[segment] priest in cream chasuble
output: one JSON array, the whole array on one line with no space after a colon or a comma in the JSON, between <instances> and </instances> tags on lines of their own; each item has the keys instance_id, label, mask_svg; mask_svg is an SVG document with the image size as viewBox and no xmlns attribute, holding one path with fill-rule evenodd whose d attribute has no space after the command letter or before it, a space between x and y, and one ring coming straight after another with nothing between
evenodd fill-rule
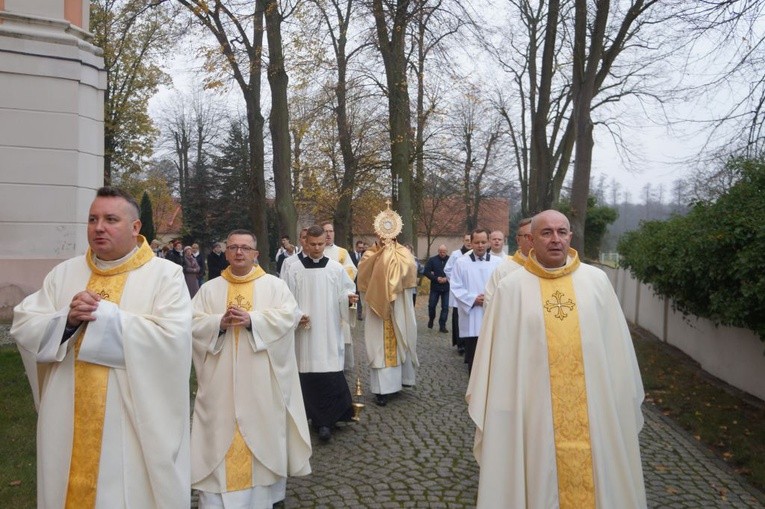
<instances>
[{"instance_id":1,"label":"priest in cream chasuble","mask_svg":"<svg viewBox=\"0 0 765 509\"><path fill-rule=\"evenodd\" d=\"M193 300L193 360L198 382L192 424L191 445L192 465L191 476L192 486L200 491L200 509L208 507L244 508L268 508L285 498L287 475L309 475L311 449L309 433L300 388L294 345L294 329L299 315L296 302L285 282L254 265L257 254L255 238L249 231L235 230L227 238L226 255L229 265L219 277L203 285Z\"/></svg>"},{"instance_id":2,"label":"priest in cream chasuble","mask_svg":"<svg viewBox=\"0 0 765 509\"><path fill-rule=\"evenodd\" d=\"M416 263L409 249L397 243L395 237L401 229L400 218L397 213L389 209L380 213L375 220L375 228L380 239L366 251L359 264L357 285L365 304L365 342L370 374L370 389L376 396L376 403L382 406L387 403L387 395L401 391L404 385L410 386L415 384L415 368L419 365L416 352L417 333L412 296L416 289Z\"/></svg>"},{"instance_id":3,"label":"priest in cream chasuble","mask_svg":"<svg viewBox=\"0 0 765 509\"><path fill-rule=\"evenodd\" d=\"M21 352L39 410L37 437L37 506L43 509L78 508L188 508L190 503L189 460L189 378L191 362L190 305L181 267L155 255L140 232L139 208L131 196L116 188L100 188L90 209L87 229L89 252L59 264L46 277L42 288L15 307L11 332Z\"/></svg>"},{"instance_id":4,"label":"priest in cream chasuble","mask_svg":"<svg viewBox=\"0 0 765 509\"><path fill-rule=\"evenodd\" d=\"M480 467L478 507L549 508L575 509L592 508L645 508L646 502L638 439L643 423L641 409L644 393L630 334L618 301L606 274L596 268L580 263L576 251L569 249L570 231L569 221L557 211L546 211L535 216L531 228L533 248L522 270L517 270L500 281L486 313L466 397L469 413L476 426L474 453Z\"/></svg>"}]
</instances>

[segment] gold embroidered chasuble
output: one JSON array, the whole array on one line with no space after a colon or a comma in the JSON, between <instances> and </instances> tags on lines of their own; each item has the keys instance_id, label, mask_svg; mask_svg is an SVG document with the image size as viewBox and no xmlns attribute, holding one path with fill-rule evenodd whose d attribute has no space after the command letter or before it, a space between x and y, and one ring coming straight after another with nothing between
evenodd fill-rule
<instances>
[{"instance_id":1,"label":"gold embroidered chasuble","mask_svg":"<svg viewBox=\"0 0 765 509\"><path fill-rule=\"evenodd\" d=\"M547 270L539 265L535 258L530 257L525 265L526 269L537 276L540 285L544 322L547 344L556 460L558 481L559 505L560 509L576 509L595 508L595 491L591 445L590 441L587 396L578 309L571 275L580 265L579 259L574 250L572 262L559 269Z\"/></svg>"},{"instance_id":2,"label":"gold embroidered chasuble","mask_svg":"<svg viewBox=\"0 0 765 509\"><path fill-rule=\"evenodd\" d=\"M509 259L515 262L521 266L524 266L527 258L521 253L520 249L519 249L511 256L509 256Z\"/></svg>"},{"instance_id":3,"label":"gold embroidered chasuble","mask_svg":"<svg viewBox=\"0 0 765 509\"><path fill-rule=\"evenodd\" d=\"M226 487L228 491L236 491L251 488L253 484L253 474L252 453L247 446L237 422L233 439L225 458L226 466ZM224 270L221 275L228 283L227 298L227 307L237 307L249 312L254 309L252 300L254 285L254 281L265 274L261 266L256 266L246 276L237 276L232 273L229 267ZM237 355L239 343L239 334L241 327L237 326L233 329L236 348L233 349L233 356Z\"/></svg>"},{"instance_id":4,"label":"gold embroidered chasuble","mask_svg":"<svg viewBox=\"0 0 765 509\"><path fill-rule=\"evenodd\" d=\"M74 427L71 460L65 508L76 509L95 506L106 403L106 395L110 368L106 366L75 360L74 369ZM94 256L89 248L85 257L91 272L86 289L98 294L104 299L119 305L124 287L130 272L145 264L155 256L148 244L142 238L142 246L127 260L118 266L104 270L97 267L93 260ZM75 340L75 358L78 358L87 323Z\"/></svg>"},{"instance_id":5,"label":"gold embroidered chasuble","mask_svg":"<svg viewBox=\"0 0 765 509\"><path fill-rule=\"evenodd\" d=\"M382 321L382 330L384 367L393 367L402 364L398 353L400 340L396 335L396 329L391 311L393 302L406 288L412 288L416 286L416 265L408 248L393 241L383 245L376 243L367 250L359 264L357 283L359 291L364 294L366 304Z\"/></svg>"}]
</instances>

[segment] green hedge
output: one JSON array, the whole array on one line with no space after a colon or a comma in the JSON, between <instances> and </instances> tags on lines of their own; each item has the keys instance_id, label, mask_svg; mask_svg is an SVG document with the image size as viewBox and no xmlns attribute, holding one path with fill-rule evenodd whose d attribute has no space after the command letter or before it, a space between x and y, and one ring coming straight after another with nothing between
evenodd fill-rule
<instances>
[{"instance_id":1,"label":"green hedge","mask_svg":"<svg viewBox=\"0 0 765 509\"><path fill-rule=\"evenodd\" d=\"M707 318L717 324L750 328L765 341L765 160L731 159L726 168L739 178L728 192L712 203L696 203L687 216L673 218L667 221L642 222L640 229L624 235L618 245L622 266L629 269L634 277L652 286L657 293L672 299L676 309L684 313Z\"/></svg>"}]
</instances>

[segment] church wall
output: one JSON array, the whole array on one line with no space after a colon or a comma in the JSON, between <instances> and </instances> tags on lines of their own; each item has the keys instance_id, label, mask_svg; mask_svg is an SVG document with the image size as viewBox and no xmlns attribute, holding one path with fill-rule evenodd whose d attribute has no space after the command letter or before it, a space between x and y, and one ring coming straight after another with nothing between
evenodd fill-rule
<instances>
[{"instance_id":1,"label":"church wall","mask_svg":"<svg viewBox=\"0 0 765 509\"><path fill-rule=\"evenodd\" d=\"M639 298L635 299L638 282L624 269L603 268L608 272L618 272L617 277L610 280L617 282L616 291L628 320L650 331L655 335L681 350L699 363L705 371L731 385L760 399L765 401L765 345L756 334L747 329L721 326L717 327L708 320L693 316L683 317L682 313L672 310L671 303L662 297L655 295L649 285L640 284ZM636 321L627 314L629 310L636 310L631 314L637 317Z\"/></svg>"},{"instance_id":2,"label":"church wall","mask_svg":"<svg viewBox=\"0 0 765 509\"><path fill-rule=\"evenodd\" d=\"M621 278L622 287L616 291L621 303L622 308L627 320L632 322L636 322L638 318L637 308L639 285L637 281L628 275L628 277Z\"/></svg>"},{"instance_id":3,"label":"church wall","mask_svg":"<svg viewBox=\"0 0 765 509\"><path fill-rule=\"evenodd\" d=\"M665 331L665 323L666 317L664 311L664 298L655 294L651 286L640 282L639 299L637 305L639 312L639 317L640 325L647 330L660 339L666 340Z\"/></svg>"},{"instance_id":4,"label":"church wall","mask_svg":"<svg viewBox=\"0 0 765 509\"><path fill-rule=\"evenodd\" d=\"M684 318L682 313L670 310L668 317L668 342L684 351L698 361L704 370L736 387L765 400L765 344L751 330L734 327L717 327L709 320L692 316Z\"/></svg>"},{"instance_id":5,"label":"church wall","mask_svg":"<svg viewBox=\"0 0 765 509\"><path fill-rule=\"evenodd\" d=\"M103 97L106 81L100 49L89 43L90 35L79 28L88 24L88 0L5 0L0 6L0 98L0 239L0 319L4 319L13 301L39 288L46 273L59 262L85 252L87 248L86 223L88 209L96 190L103 183Z\"/></svg>"}]
</instances>

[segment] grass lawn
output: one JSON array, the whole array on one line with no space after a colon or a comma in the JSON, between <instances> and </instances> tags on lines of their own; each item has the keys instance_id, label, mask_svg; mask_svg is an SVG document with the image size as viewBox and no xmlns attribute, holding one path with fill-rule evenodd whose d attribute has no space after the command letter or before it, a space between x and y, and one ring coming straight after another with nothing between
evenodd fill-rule
<instances>
[{"instance_id":1,"label":"grass lawn","mask_svg":"<svg viewBox=\"0 0 765 509\"><path fill-rule=\"evenodd\" d=\"M14 346L0 346L0 438L0 506L18 509L34 508L36 487L35 446L36 414L30 389L19 354Z\"/></svg>"},{"instance_id":2,"label":"grass lawn","mask_svg":"<svg viewBox=\"0 0 765 509\"><path fill-rule=\"evenodd\" d=\"M734 388L704 372L698 364L679 350L659 340L643 329L633 327L632 334L643 379L647 402L656 406L667 416L689 432L700 442L761 490L765 491L765 403Z\"/></svg>"}]
</instances>

